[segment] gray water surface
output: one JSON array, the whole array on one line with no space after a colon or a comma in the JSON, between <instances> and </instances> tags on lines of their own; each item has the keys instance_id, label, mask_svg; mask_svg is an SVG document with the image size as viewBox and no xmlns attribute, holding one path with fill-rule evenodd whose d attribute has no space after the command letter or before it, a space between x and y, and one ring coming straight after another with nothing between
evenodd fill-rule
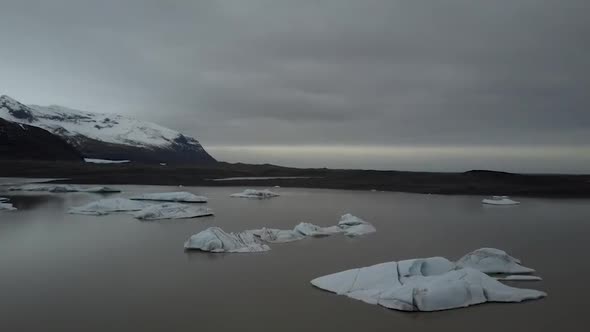
<instances>
[{"instance_id":1,"label":"gray water surface","mask_svg":"<svg viewBox=\"0 0 590 332\"><path fill-rule=\"evenodd\" d=\"M0 192L0 196L8 197L19 210L15 212L0 212L0 331L236 331L442 331L556 331L581 328L590 323L587 306L590 290L585 281L590 275L589 250L590 200L562 200L518 198L523 204L513 207L481 206L481 197L281 188L281 197L260 201L227 197L246 188L115 186L124 190L124 194L104 195L85 193L50 194L44 193ZM486 304L463 309L431 313L406 313L393 311L315 289L308 283L313 278L347 269L389 261L438 255L453 259L480 247L497 247L521 258L526 265L537 269L543 282L513 282L509 284L540 289L549 292L547 299L517 304ZM214 254L184 251L183 243L191 235L210 226L218 226L229 232L261 227L290 228L302 221L328 226L337 223L340 215L351 212L376 225L377 233L358 238L348 238L339 235L271 246L271 251L258 254ZM185 190L208 196L217 216L197 219L142 222L124 214L97 217L66 214L67 209L105 197L127 196L139 193Z\"/></svg>"}]
</instances>

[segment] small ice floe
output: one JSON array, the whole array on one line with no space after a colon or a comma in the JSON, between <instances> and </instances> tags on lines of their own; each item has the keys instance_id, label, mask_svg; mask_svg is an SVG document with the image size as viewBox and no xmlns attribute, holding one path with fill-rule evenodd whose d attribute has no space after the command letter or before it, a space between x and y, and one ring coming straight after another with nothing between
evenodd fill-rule
<instances>
[{"instance_id":1,"label":"small ice floe","mask_svg":"<svg viewBox=\"0 0 590 332\"><path fill-rule=\"evenodd\" d=\"M105 164L117 164L128 163L131 161L129 160L116 160L98 159L88 158L84 158L84 159L86 163Z\"/></svg>"},{"instance_id":2,"label":"small ice floe","mask_svg":"<svg viewBox=\"0 0 590 332\"><path fill-rule=\"evenodd\" d=\"M132 197L129 199L134 200L139 200L162 201L176 202L199 203L207 203L207 197L195 195L189 192L167 192L165 193L150 193Z\"/></svg>"},{"instance_id":3,"label":"small ice floe","mask_svg":"<svg viewBox=\"0 0 590 332\"><path fill-rule=\"evenodd\" d=\"M305 236L314 237L320 237L327 236L342 232L341 228L337 226L322 227L306 222L302 222L294 227L294 231L299 233Z\"/></svg>"},{"instance_id":4,"label":"small ice floe","mask_svg":"<svg viewBox=\"0 0 590 332\"><path fill-rule=\"evenodd\" d=\"M366 267L349 270L313 279L310 284L321 289L362 301L366 303L379 305L392 309L404 311L435 311L466 307L472 305L488 302L517 302L542 298L548 295L542 291L516 288L505 285L484 273L470 267L462 268L443 257L433 257L429 258L389 262Z\"/></svg>"},{"instance_id":5,"label":"small ice floe","mask_svg":"<svg viewBox=\"0 0 590 332\"><path fill-rule=\"evenodd\" d=\"M116 193L121 192L120 190L108 187L103 186L86 188L73 185L37 184L28 184L20 186L11 187L7 190L14 191L34 191L43 192L60 193L79 192L102 193Z\"/></svg>"},{"instance_id":6,"label":"small ice floe","mask_svg":"<svg viewBox=\"0 0 590 332\"><path fill-rule=\"evenodd\" d=\"M242 198L264 199L280 196L280 195L269 190L268 189L262 190L247 189L242 192L243 193L238 193L230 195L231 197Z\"/></svg>"},{"instance_id":7,"label":"small ice floe","mask_svg":"<svg viewBox=\"0 0 590 332\"><path fill-rule=\"evenodd\" d=\"M89 203L83 206L71 208L68 213L74 214L95 215L97 216L104 215L115 212L122 212L139 211L150 205L142 202L121 198L112 198L110 199L104 199Z\"/></svg>"},{"instance_id":8,"label":"small ice floe","mask_svg":"<svg viewBox=\"0 0 590 332\"><path fill-rule=\"evenodd\" d=\"M176 219L194 218L209 216L213 216L213 210L200 206L192 206L176 203L167 203L163 204L152 205L132 214L136 219L147 220Z\"/></svg>"},{"instance_id":9,"label":"small ice floe","mask_svg":"<svg viewBox=\"0 0 590 332\"><path fill-rule=\"evenodd\" d=\"M520 202L512 200L507 196L492 196L492 198L483 199L482 202L483 204L494 205L516 205L520 204Z\"/></svg>"},{"instance_id":10,"label":"small ice floe","mask_svg":"<svg viewBox=\"0 0 590 332\"><path fill-rule=\"evenodd\" d=\"M8 199L4 198L0 198L0 211L13 211L17 209L10 203L8 203Z\"/></svg>"},{"instance_id":11,"label":"small ice floe","mask_svg":"<svg viewBox=\"0 0 590 332\"><path fill-rule=\"evenodd\" d=\"M341 219L338 224L338 227L343 231L345 235L353 237L371 233L376 232L376 228L371 224L351 214L346 214L341 217Z\"/></svg>"},{"instance_id":12,"label":"small ice floe","mask_svg":"<svg viewBox=\"0 0 590 332\"><path fill-rule=\"evenodd\" d=\"M542 281L542 278L538 276L526 275L508 275L510 276L501 277L497 277L496 280L503 281Z\"/></svg>"},{"instance_id":13,"label":"small ice floe","mask_svg":"<svg viewBox=\"0 0 590 332\"><path fill-rule=\"evenodd\" d=\"M501 250L493 248L481 248L466 255L457 261L457 266L463 268L470 267L485 273L525 274L535 272L535 270L527 267L522 266L520 260L509 255L505 252Z\"/></svg>"},{"instance_id":14,"label":"small ice floe","mask_svg":"<svg viewBox=\"0 0 590 332\"><path fill-rule=\"evenodd\" d=\"M232 253L239 253L262 252L270 250L269 246L265 244L251 232L228 233L217 227L211 227L190 237L184 244L185 249L193 249L217 253L221 253L225 252Z\"/></svg>"},{"instance_id":15,"label":"small ice floe","mask_svg":"<svg viewBox=\"0 0 590 332\"><path fill-rule=\"evenodd\" d=\"M303 239L305 235L296 231L292 230L285 230L269 228L264 228L260 229L245 231L253 234L265 242L272 243L284 243L296 241Z\"/></svg>"}]
</instances>

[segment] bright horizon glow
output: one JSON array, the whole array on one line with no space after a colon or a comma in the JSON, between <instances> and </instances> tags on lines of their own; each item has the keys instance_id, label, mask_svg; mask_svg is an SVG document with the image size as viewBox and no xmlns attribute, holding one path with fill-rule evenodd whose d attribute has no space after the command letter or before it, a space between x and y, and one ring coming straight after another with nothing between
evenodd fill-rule
<instances>
[{"instance_id":1,"label":"bright horizon glow","mask_svg":"<svg viewBox=\"0 0 590 332\"><path fill-rule=\"evenodd\" d=\"M332 145L273 145L217 146L204 146L215 158L221 161L260 164L267 163L285 166L308 168L341 168L416 171L460 172L475 169L484 169L502 171L528 173L559 173L586 174L590 173L590 146L512 146L508 147L496 146L380 146L372 145L360 146Z\"/></svg>"}]
</instances>

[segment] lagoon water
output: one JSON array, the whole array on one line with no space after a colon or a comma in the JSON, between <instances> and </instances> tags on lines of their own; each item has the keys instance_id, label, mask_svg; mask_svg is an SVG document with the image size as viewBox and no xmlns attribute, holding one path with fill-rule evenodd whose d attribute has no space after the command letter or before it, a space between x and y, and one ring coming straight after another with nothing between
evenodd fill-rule
<instances>
[{"instance_id":1,"label":"lagoon water","mask_svg":"<svg viewBox=\"0 0 590 332\"><path fill-rule=\"evenodd\" d=\"M0 196L9 198L19 210L15 212L0 212L0 331L236 331L428 331L543 331L576 330L590 324L586 308L590 297L588 253L590 249L590 200L565 200L516 197L522 205L510 207L482 206L480 197L286 188L276 189L282 197L260 201L228 197L231 193L240 192L245 188L217 187L114 186L123 190L122 194L105 195L85 193L49 194L0 191ZM315 289L308 282L315 277L348 269L387 261L439 255L453 260L478 247L496 247L507 251L538 271L544 280L540 282L509 282L514 285L539 289L549 292L547 299L517 304L486 304L458 310L430 313L404 313L373 306ZM237 231L265 226L289 228L302 221L323 225L334 225L341 215L350 212L376 225L377 233L358 238L349 238L339 235L271 245L272 251L256 254L216 254L184 251L183 243L190 235L211 226L218 226L227 231ZM124 213L98 217L66 214L68 208L106 197L130 196L141 193L180 190L206 195L217 216L197 219L141 222Z\"/></svg>"}]
</instances>

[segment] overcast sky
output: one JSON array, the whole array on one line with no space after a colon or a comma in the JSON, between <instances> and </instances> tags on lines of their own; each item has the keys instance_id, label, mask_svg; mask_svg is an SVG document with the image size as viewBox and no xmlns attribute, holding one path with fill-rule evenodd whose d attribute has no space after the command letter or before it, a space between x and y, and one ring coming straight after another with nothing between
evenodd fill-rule
<instances>
[{"instance_id":1,"label":"overcast sky","mask_svg":"<svg viewBox=\"0 0 590 332\"><path fill-rule=\"evenodd\" d=\"M463 0L382 0L263 1L247 0L168 1L132 0L0 0L0 91L28 104L56 104L89 111L117 113L153 121L196 137L221 159L327 166L358 158L359 147L375 147L375 161L349 163L356 167L425 169L416 163L396 164L394 150L415 149L427 155L462 149L463 163L478 156L469 154L502 147L537 150L541 159L530 159L526 167L514 156L498 153L512 162L499 167L537 171L589 169L579 163L590 160L590 149L590 57L588 0L503 0L485 1ZM287 151L291 145L290 160L280 159L276 153ZM341 159L326 156L337 146ZM538 162L544 158L553 167L538 168ZM542 153L544 148L562 151L555 155ZM431 159L429 169L444 161Z\"/></svg>"}]
</instances>

